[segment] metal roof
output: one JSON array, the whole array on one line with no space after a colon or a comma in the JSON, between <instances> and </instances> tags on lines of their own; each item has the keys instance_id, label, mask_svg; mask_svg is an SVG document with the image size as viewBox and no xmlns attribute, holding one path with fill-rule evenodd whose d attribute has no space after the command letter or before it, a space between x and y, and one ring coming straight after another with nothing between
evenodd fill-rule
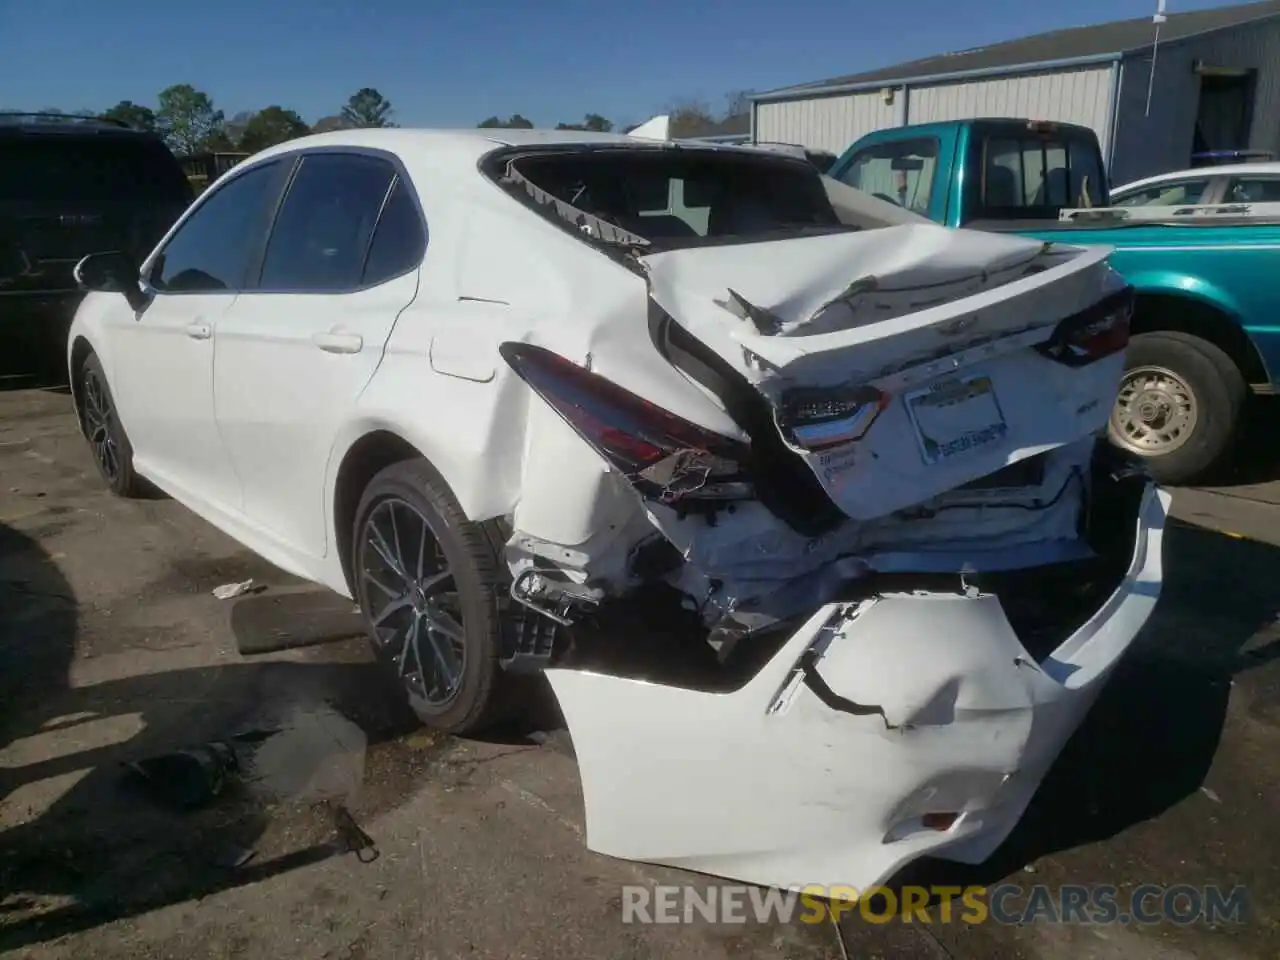
<instances>
[{"instance_id":1,"label":"metal roof","mask_svg":"<svg viewBox=\"0 0 1280 960\"><path fill-rule=\"evenodd\" d=\"M922 59L874 70L769 91L753 99L784 98L788 95L863 84L871 85L968 73L998 73L1001 68L1027 68L1035 65L1064 66L1074 61L1102 60L1151 47L1154 35L1154 24L1150 16L1089 26L1058 30L1029 37ZM1213 31L1280 16L1280 0L1264 0L1252 3L1169 14L1161 29L1161 43L1173 42Z\"/></svg>"}]
</instances>

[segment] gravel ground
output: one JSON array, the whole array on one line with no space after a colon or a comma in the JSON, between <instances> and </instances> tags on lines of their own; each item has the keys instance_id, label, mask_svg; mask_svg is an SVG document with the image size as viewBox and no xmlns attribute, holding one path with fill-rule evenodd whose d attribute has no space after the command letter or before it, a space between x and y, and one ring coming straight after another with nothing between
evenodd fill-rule
<instances>
[{"instance_id":1,"label":"gravel ground","mask_svg":"<svg viewBox=\"0 0 1280 960\"><path fill-rule=\"evenodd\" d=\"M623 884L708 883L708 879L602 857L584 850L580 788L568 738L549 708L485 741L438 737L418 727L370 660L349 603L282 574L167 499L124 502L107 495L76 432L68 396L52 390L0 392L0 950L21 957L113 958L684 957L1272 957L1279 932L1280 852L1275 825L1280 774L1280 625L1280 485L1251 474L1224 488L1178 491L1167 548L1168 586L1156 620L1056 766L1016 835L980 869L926 863L920 877L936 884L1115 884L1120 901L1141 883L1247 886L1251 908L1245 924L1080 925L942 922L872 923L852 912L839 923L644 925L621 923ZM123 764L240 733L241 770L211 802L186 813L154 803ZM268 589L229 602L211 596L213 586L251 578ZM292 649L246 658L238 647L286 636Z\"/></svg>"}]
</instances>

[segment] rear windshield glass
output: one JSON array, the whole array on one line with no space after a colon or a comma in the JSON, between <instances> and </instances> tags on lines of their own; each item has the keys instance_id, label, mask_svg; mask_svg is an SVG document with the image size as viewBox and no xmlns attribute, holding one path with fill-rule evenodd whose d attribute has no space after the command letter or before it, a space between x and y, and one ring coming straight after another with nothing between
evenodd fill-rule
<instances>
[{"instance_id":1,"label":"rear windshield glass","mask_svg":"<svg viewBox=\"0 0 1280 960\"><path fill-rule=\"evenodd\" d=\"M0 145L0 198L26 204L86 207L115 206L138 202L188 203L191 191L178 162L160 142L144 139L59 135L43 137L8 136Z\"/></svg>"},{"instance_id":2,"label":"rear windshield glass","mask_svg":"<svg viewBox=\"0 0 1280 960\"><path fill-rule=\"evenodd\" d=\"M516 162L519 171L531 182L562 202L666 248L711 242L773 239L798 232L848 230L837 218L817 171L809 164L726 154L655 152L651 154L634 151L525 156Z\"/></svg>"},{"instance_id":3,"label":"rear windshield glass","mask_svg":"<svg viewBox=\"0 0 1280 960\"><path fill-rule=\"evenodd\" d=\"M981 193L983 213L990 216L1055 216L1061 208L1103 205L1103 172L1100 157L1092 144L1077 138L1062 139L1036 136L1010 137L992 137L985 141Z\"/></svg>"}]
</instances>

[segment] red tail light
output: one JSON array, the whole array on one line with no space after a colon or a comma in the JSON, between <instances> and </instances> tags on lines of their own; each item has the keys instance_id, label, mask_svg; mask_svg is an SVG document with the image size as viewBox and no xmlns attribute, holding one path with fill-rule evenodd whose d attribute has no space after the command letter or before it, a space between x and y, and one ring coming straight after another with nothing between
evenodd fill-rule
<instances>
[{"instance_id":1,"label":"red tail light","mask_svg":"<svg viewBox=\"0 0 1280 960\"><path fill-rule=\"evenodd\" d=\"M647 498L671 505L689 506L691 501L706 503L754 498L755 491L746 470L750 446L699 427L542 347L508 341L500 346L500 353L513 370L612 466L624 474Z\"/></svg>"},{"instance_id":2,"label":"red tail light","mask_svg":"<svg viewBox=\"0 0 1280 960\"><path fill-rule=\"evenodd\" d=\"M1083 366L1126 349L1130 336L1130 325L1136 296L1130 286L1121 291L1104 299L1087 310L1064 319L1058 326L1049 340L1036 348L1045 356L1069 366Z\"/></svg>"}]
</instances>

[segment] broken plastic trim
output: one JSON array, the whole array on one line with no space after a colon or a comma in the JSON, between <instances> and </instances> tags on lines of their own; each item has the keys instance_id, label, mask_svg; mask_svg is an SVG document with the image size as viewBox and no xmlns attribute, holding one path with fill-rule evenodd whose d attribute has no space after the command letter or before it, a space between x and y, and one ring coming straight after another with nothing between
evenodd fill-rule
<instances>
[{"instance_id":1,"label":"broken plastic trim","mask_svg":"<svg viewBox=\"0 0 1280 960\"><path fill-rule=\"evenodd\" d=\"M751 447L695 425L542 347L516 342L506 342L498 350L512 369L608 463L627 477L644 497L678 509L689 507L691 501L711 504L755 498L755 488L746 471Z\"/></svg>"},{"instance_id":2,"label":"broken plastic trim","mask_svg":"<svg viewBox=\"0 0 1280 960\"><path fill-rule=\"evenodd\" d=\"M808 451L818 451L863 438L891 400L888 394L872 386L851 386L847 387L797 387L784 393L774 419L787 440Z\"/></svg>"},{"instance_id":3,"label":"broken plastic trim","mask_svg":"<svg viewBox=\"0 0 1280 960\"><path fill-rule=\"evenodd\" d=\"M629 247L647 248L651 245L649 240L575 207L559 199L536 185L522 174L516 167L516 159L508 161L500 183L504 186L522 189L533 202L543 207L550 207L556 216L593 239L608 244Z\"/></svg>"}]
</instances>

